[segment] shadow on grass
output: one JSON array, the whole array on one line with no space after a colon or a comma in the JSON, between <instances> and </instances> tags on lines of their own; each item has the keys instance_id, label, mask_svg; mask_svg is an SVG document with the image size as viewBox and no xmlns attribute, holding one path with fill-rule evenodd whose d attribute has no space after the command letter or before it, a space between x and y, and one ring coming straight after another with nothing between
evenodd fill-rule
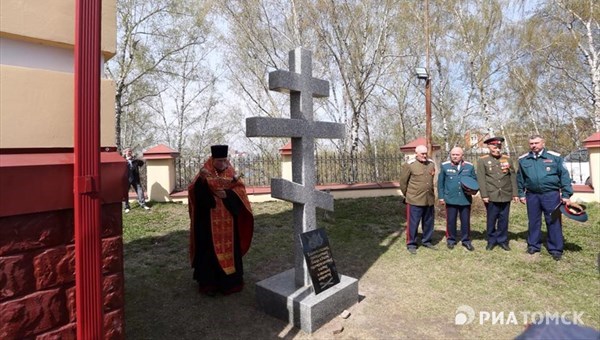
<instances>
[{"instance_id":1,"label":"shadow on grass","mask_svg":"<svg viewBox=\"0 0 600 340\"><path fill-rule=\"evenodd\" d=\"M256 311L254 296L255 275L246 267L246 287L242 292L227 296L218 295L212 298L198 293L198 288L192 277L192 271L188 259L188 231L175 231L160 237L146 237L131 242L125 245L125 291L126 339L187 339L250 338L293 338L299 330L291 329L288 334L280 334L286 327L286 323ZM253 263L250 252L246 258L246 263Z\"/></svg>"},{"instance_id":2,"label":"shadow on grass","mask_svg":"<svg viewBox=\"0 0 600 340\"><path fill-rule=\"evenodd\" d=\"M294 267L292 204L283 203L273 205L255 205L255 230L251 248L244 258L244 267L246 287L241 293L228 296L209 297L199 294L189 265L187 224L161 235L150 235L132 240L125 245L126 336L130 339L149 339L248 338L294 338L301 330L288 327L287 323L260 312L256 309L255 294L255 283ZM317 211L317 225L327 230L338 273L360 279L381 255L393 247L403 233L405 222L398 205L400 199L394 196L366 200L336 200L336 212ZM153 212L160 216L161 205L154 205ZM168 217L158 223L170 224Z\"/></svg>"},{"instance_id":3,"label":"shadow on grass","mask_svg":"<svg viewBox=\"0 0 600 340\"><path fill-rule=\"evenodd\" d=\"M515 233L510 231L508 233L509 240L518 241L522 241L527 244L527 238L528 234L527 230ZM579 244L571 242L564 240L564 250L566 251L579 252L583 250L583 249ZM547 249L546 244L548 235L546 231L542 231L542 246ZM545 223L543 227L545 229ZM485 234L484 237L485 240Z\"/></svg>"},{"instance_id":4,"label":"shadow on grass","mask_svg":"<svg viewBox=\"0 0 600 340\"><path fill-rule=\"evenodd\" d=\"M286 339L311 337L279 320L257 311L255 299L255 283L294 267L292 204L283 201L254 205L255 231L251 249L244 258L246 288L242 292L228 296L207 297L198 293L189 263L187 205L155 204L150 212L135 208L124 220L125 252L126 334L127 339ZM515 306L525 297L536 296L539 282L563 282L565 289L558 296L567 295L566 302L555 302L564 309L585 310L594 321L599 313L583 304L570 305L581 293L570 296L571 281L578 283L574 287L597 284L597 277L587 274L591 265L595 275L598 243L597 231L600 224L597 219L584 225L568 224L565 249L579 254L568 254L560 264L542 257L528 257L519 251L488 253L477 251L473 254L437 252L424 252L415 257L404 254L404 231L406 222L400 197L379 197L364 199L335 200L335 212L317 211L317 226L326 230L339 273L362 280L358 289L369 293L364 302L374 301L385 303L392 296L402 296L405 285L396 283L418 277L434 286L427 306L446 306L438 303L438 298L460 294L455 291L438 295L436 282L452 282L443 287L468 286L468 292L483 289L479 279L465 280L480 275L483 263L490 268L487 274L502 273L501 278L512 274L511 282L528 282L518 287L526 287L520 295L511 290ZM380 329L398 331L398 319L388 306L381 315L363 315L367 323L357 325L354 333L348 333L352 324L347 324L344 336L349 337L364 332L371 337ZM521 207L511 212L510 241L522 245L527 238L525 210ZM472 215L472 236L478 248L485 244L485 223L480 210ZM470 300L474 305L487 306L491 292L484 290ZM435 243L444 242L445 232L439 229L445 219L438 214L436 218ZM444 272L442 268L451 268L458 256L465 264L460 276L452 271ZM492 329L481 329L481 338L498 336ZM450 310L441 311L441 315L454 315L453 306L459 301L450 300ZM412 314L405 309L403 319L409 319ZM438 270L419 270L437 265ZM381 278L377 275L392 275L393 279ZM335 337L330 333L321 333L321 337ZM374 272L369 280L364 274ZM591 299L585 296L582 300L586 303ZM361 327L370 324L371 330ZM393 307L402 310L402 304Z\"/></svg>"}]
</instances>

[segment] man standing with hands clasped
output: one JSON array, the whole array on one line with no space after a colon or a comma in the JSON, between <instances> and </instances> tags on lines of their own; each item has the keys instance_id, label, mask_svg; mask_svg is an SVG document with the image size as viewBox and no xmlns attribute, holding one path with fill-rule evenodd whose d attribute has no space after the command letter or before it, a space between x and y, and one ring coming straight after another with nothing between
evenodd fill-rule
<instances>
[{"instance_id":1,"label":"man standing with hands clasped","mask_svg":"<svg viewBox=\"0 0 600 340\"><path fill-rule=\"evenodd\" d=\"M487 243L486 250L493 250L497 244L506 251L510 251L508 236L508 224L511 200L518 202L518 197L516 179L516 172L512 160L507 156L502 154L502 145L504 137L490 137L483 142L488 145L489 154L485 155L478 159L477 164L477 173L480 189L480 194L486 208L487 216L486 224L487 226Z\"/></svg>"},{"instance_id":2,"label":"man standing with hands clasped","mask_svg":"<svg viewBox=\"0 0 600 340\"><path fill-rule=\"evenodd\" d=\"M442 163L440 172L438 178L438 196L440 204L446 205L446 231L447 247L452 250L457 242L457 219L460 218L461 228L461 236L460 240L463 246L469 251L474 250L470 237L470 216L472 200L471 192L465 186L466 178L469 178L471 182L477 185L477 179L475 170L473 164L463 160L464 153L462 148L458 147L453 147L450 152L450 156L451 160Z\"/></svg>"},{"instance_id":3,"label":"man standing with hands clasped","mask_svg":"<svg viewBox=\"0 0 600 340\"><path fill-rule=\"evenodd\" d=\"M244 273L242 258L248 251L251 243L254 227L254 219L244 183L236 173L228 158L228 145L212 145L210 156L188 188L190 225L190 260L194 269L193 278L198 282L199 292L214 297L218 292L227 295L241 291L244 285L243 273Z\"/></svg>"},{"instance_id":4,"label":"man standing with hands clasped","mask_svg":"<svg viewBox=\"0 0 600 340\"><path fill-rule=\"evenodd\" d=\"M561 259L564 245L561 218L552 220L551 214L561 203L568 204L573 193L570 176L563 162L563 158L557 153L545 149L545 140L539 135L535 135L529 138L529 146L531 151L519 157L519 168L517 175L518 194L520 202L527 205L528 224L527 253L534 254L541 251L541 242L542 238L541 227L541 218L543 213L547 228L547 248L553 259L557 261Z\"/></svg>"},{"instance_id":5,"label":"man standing with hands clasped","mask_svg":"<svg viewBox=\"0 0 600 340\"><path fill-rule=\"evenodd\" d=\"M433 161L427 157L428 150L425 145L420 145L415 148L416 157L411 159L403 166L399 182L400 188L405 197L407 217L406 240L407 250L412 254L416 254L417 248L417 231L420 222L422 226L423 233L421 242L424 247L434 249L432 242L432 238L434 229L434 211L435 195L434 191L433 180L435 173L435 166Z\"/></svg>"}]
</instances>

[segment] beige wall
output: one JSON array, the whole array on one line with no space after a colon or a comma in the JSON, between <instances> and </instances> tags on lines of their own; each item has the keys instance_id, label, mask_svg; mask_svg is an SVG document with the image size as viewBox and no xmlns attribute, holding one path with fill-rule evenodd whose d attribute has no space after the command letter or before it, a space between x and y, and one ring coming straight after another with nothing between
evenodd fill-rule
<instances>
[{"instance_id":1,"label":"beige wall","mask_svg":"<svg viewBox=\"0 0 600 340\"><path fill-rule=\"evenodd\" d=\"M74 44L75 16L75 0L1 0L0 16L0 36L57 46L72 48ZM102 4L102 32L101 49L107 59L116 53L116 2L104 0Z\"/></svg>"},{"instance_id":2,"label":"beige wall","mask_svg":"<svg viewBox=\"0 0 600 340\"><path fill-rule=\"evenodd\" d=\"M168 159L146 159L147 175L147 182L148 198L153 201L164 202L172 201L170 195L175 187L175 161L173 157Z\"/></svg>"},{"instance_id":3,"label":"beige wall","mask_svg":"<svg viewBox=\"0 0 600 340\"><path fill-rule=\"evenodd\" d=\"M0 65L0 148L62 147L73 147L74 91L74 77L72 73L59 72L36 69ZM110 80L104 78L101 82L101 146L111 146L115 144L114 114L114 83Z\"/></svg>"},{"instance_id":4,"label":"beige wall","mask_svg":"<svg viewBox=\"0 0 600 340\"><path fill-rule=\"evenodd\" d=\"M0 17L0 106L0 148L56 148L73 147L74 139L74 90L73 57L75 30L75 0L1 0ZM100 142L102 146L115 146L114 98L115 86L111 80L103 78L101 82L101 138ZM116 47L116 1L106 0L102 2L102 34L101 47L104 61L114 55ZM103 65L98 65L98 70L102 74Z\"/></svg>"},{"instance_id":5,"label":"beige wall","mask_svg":"<svg viewBox=\"0 0 600 340\"><path fill-rule=\"evenodd\" d=\"M292 155L282 155L281 160L281 178L286 179L290 181L292 181L293 176L292 165Z\"/></svg>"},{"instance_id":6,"label":"beige wall","mask_svg":"<svg viewBox=\"0 0 600 340\"><path fill-rule=\"evenodd\" d=\"M592 196L584 200L582 197L582 201L587 202L593 201L600 202L600 147L588 147L589 154L590 174L592 184L595 188L595 192L590 194Z\"/></svg>"}]
</instances>

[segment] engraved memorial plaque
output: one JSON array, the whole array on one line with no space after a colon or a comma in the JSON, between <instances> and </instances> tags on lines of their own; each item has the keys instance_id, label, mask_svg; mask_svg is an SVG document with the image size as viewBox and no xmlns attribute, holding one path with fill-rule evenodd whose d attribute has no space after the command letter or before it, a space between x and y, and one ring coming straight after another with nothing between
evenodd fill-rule
<instances>
[{"instance_id":1,"label":"engraved memorial plaque","mask_svg":"<svg viewBox=\"0 0 600 340\"><path fill-rule=\"evenodd\" d=\"M326 232L323 228L319 228L300 234L303 251L309 274L312 282L315 294L318 294L327 289L339 283L340 279L333 258Z\"/></svg>"}]
</instances>

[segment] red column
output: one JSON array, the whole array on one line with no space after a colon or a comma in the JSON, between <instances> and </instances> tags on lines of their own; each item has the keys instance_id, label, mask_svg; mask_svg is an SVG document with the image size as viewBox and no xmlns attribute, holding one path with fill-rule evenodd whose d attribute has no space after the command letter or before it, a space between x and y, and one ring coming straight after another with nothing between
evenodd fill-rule
<instances>
[{"instance_id":1,"label":"red column","mask_svg":"<svg viewBox=\"0 0 600 340\"><path fill-rule=\"evenodd\" d=\"M103 339L103 320L101 274L100 191L99 171L100 159L100 74L101 0L76 0L76 7L74 61L75 65L74 100L75 104L74 117L74 204L76 285L77 339Z\"/></svg>"}]
</instances>

